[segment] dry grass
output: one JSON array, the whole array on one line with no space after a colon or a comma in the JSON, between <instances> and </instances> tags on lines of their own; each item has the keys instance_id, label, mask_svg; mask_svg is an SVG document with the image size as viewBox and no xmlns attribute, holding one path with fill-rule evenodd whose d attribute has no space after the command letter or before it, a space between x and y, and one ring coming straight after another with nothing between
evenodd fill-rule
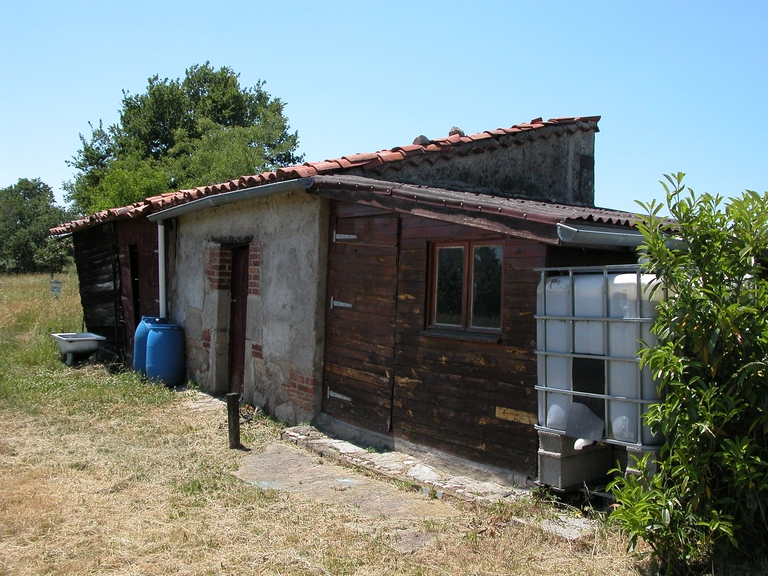
<instances>
[{"instance_id":1,"label":"dry grass","mask_svg":"<svg viewBox=\"0 0 768 576\"><path fill-rule=\"evenodd\" d=\"M359 517L352 508L324 505L305 498L256 489L231 477L241 453L227 449L225 411L196 412L182 394L164 401L123 405L116 410L44 413L29 417L5 408L0 415L0 485L7 488L0 495L0 567L9 574L166 574L220 574L239 573L276 574L569 574L632 574L632 562L623 554L622 543L614 534L596 533L592 540L570 544L536 529L512 523L507 510L466 507L461 515L451 520L397 522ZM393 550L400 532L411 527L436 533L435 542L407 556ZM258 419L243 430L250 446L257 450L276 438L276 427L270 420ZM88 379L111 378L98 368L89 368Z\"/></svg>"},{"instance_id":2,"label":"dry grass","mask_svg":"<svg viewBox=\"0 0 768 576\"><path fill-rule=\"evenodd\" d=\"M572 543L511 520L513 514L548 514L545 504L519 504L487 508L457 504L461 512L451 520L398 520L362 517L351 507L322 504L307 498L260 490L232 477L242 453L227 449L226 410L193 410L190 392L176 393L140 381L131 374L111 374L98 365L69 370L59 362L47 332L79 329L78 325L54 326L78 315L61 308L77 308L77 299L66 292L58 302L46 301L47 279L36 277L0 278L0 355L7 356L0 378L0 574L436 574L638 574L633 560L624 553L624 541L613 531L601 527L589 538ZM255 451L276 440L279 425L259 416L243 426L243 441ZM435 540L410 554L399 553L394 546L407 528L433 533ZM26 346L36 349L36 364L16 362L15 357L27 357ZM10 303L10 294L36 301Z\"/></svg>"}]
</instances>

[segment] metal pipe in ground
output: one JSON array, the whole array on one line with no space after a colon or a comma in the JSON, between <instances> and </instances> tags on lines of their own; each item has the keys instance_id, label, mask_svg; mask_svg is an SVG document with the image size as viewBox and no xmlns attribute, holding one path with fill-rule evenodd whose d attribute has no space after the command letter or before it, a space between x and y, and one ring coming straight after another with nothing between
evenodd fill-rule
<instances>
[{"instance_id":1,"label":"metal pipe in ground","mask_svg":"<svg viewBox=\"0 0 768 576\"><path fill-rule=\"evenodd\" d=\"M229 393L226 395L228 418L229 444L229 449L236 449L240 448L240 425L239 402L239 393Z\"/></svg>"}]
</instances>

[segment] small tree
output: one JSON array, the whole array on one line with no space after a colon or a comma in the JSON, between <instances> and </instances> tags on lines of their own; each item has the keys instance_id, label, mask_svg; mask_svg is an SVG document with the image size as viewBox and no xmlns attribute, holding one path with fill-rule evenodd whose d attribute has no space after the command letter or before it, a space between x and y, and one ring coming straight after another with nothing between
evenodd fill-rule
<instances>
[{"instance_id":1,"label":"small tree","mask_svg":"<svg viewBox=\"0 0 768 576\"><path fill-rule=\"evenodd\" d=\"M660 217L661 203L641 204L647 213L639 227L646 240L641 249L645 270L655 273L669 291L669 297L660 304L653 332L659 337L655 348L641 350L642 363L649 366L657 382L663 401L648 408L647 423L664 438L654 476L649 474L647 458L640 464L642 478L621 477L611 485L619 506L613 515L629 535L631 548L642 537L652 548L668 573L686 573L713 557L720 558L738 549L745 553L768 543L768 394L768 277L765 264L768 257L768 195L747 191L740 197L725 202L721 196L696 195L684 185L682 172L663 181L672 220Z\"/></svg>"},{"instance_id":2,"label":"small tree","mask_svg":"<svg viewBox=\"0 0 768 576\"><path fill-rule=\"evenodd\" d=\"M0 270L12 272L60 271L66 260L49 259L42 263L43 252L50 251L51 246L46 244L50 228L71 218L67 211L55 204L53 190L39 179L30 180L21 178L15 185L0 189Z\"/></svg>"},{"instance_id":3,"label":"small tree","mask_svg":"<svg viewBox=\"0 0 768 576\"><path fill-rule=\"evenodd\" d=\"M50 272L52 278L55 273L60 272L65 268L70 261L70 257L73 249L72 245L71 238L60 239L58 238L49 237L35 250L34 257L34 261L38 271Z\"/></svg>"}]
</instances>

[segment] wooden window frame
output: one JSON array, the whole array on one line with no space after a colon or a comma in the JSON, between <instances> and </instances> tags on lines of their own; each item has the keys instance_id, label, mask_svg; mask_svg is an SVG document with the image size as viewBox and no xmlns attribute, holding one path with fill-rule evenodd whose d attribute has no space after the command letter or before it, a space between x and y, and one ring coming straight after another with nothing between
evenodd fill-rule
<instances>
[{"instance_id":1,"label":"wooden window frame","mask_svg":"<svg viewBox=\"0 0 768 576\"><path fill-rule=\"evenodd\" d=\"M503 321L504 283L504 251L505 245L502 240L481 240L477 241L437 242L430 244L428 269L429 273L427 329L432 330L470 334L474 333L496 335L501 334ZM502 253L501 266L502 265L500 321L500 326L496 328L471 327L471 318L473 295L474 257L474 247L491 246L499 247ZM438 251L442 248L463 248L464 252L463 269L461 325L441 324L436 322L437 304L437 293Z\"/></svg>"}]
</instances>

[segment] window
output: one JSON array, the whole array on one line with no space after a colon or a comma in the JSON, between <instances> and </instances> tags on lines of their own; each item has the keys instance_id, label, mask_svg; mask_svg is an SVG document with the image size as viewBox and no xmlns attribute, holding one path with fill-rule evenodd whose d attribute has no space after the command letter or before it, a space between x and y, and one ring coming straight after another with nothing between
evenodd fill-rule
<instances>
[{"instance_id":1,"label":"window","mask_svg":"<svg viewBox=\"0 0 768 576\"><path fill-rule=\"evenodd\" d=\"M432 277L430 327L440 329L497 332L501 331L502 274L503 246L484 243L462 242L464 243L437 244L433 246L432 259Z\"/></svg>"}]
</instances>

